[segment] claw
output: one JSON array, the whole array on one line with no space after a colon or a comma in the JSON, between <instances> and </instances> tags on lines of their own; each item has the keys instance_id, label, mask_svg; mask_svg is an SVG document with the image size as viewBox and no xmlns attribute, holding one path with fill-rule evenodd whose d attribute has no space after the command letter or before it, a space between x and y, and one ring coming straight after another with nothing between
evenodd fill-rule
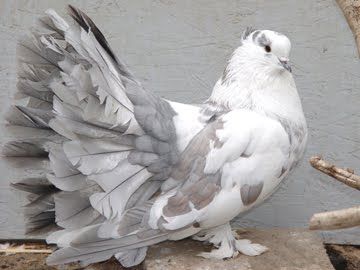
<instances>
[{"instance_id":1,"label":"claw","mask_svg":"<svg viewBox=\"0 0 360 270\"><path fill-rule=\"evenodd\" d=\"M192 236L192 239L198 241L206 241L211 237L206 235L202 236L199 236L196 235Z\"/></svg>"},{"instance_id":2,"label":"claw","mask_svg":"<svg viewBox=\"0 0 360 270\"><path fill-rule=\"evenodd\" d=\"M207 259L219 259L219 260L227 258L235 257L239 254L238 253L237 251L225 252L221 248L219 249L214 249L210 252L202 252L196 255Z\"/></svg>"}]
</instances>

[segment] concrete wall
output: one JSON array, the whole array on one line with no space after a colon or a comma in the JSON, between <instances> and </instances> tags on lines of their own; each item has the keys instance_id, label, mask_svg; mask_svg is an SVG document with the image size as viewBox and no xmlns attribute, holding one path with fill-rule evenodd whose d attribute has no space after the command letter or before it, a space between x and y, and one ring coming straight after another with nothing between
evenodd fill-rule
<instances>
[{"instance_id":1,"label":"concrete wall","mask_svg":"<svg viewBox=\"0 0 360 270\"><path fill-rule=\"evenodd\" d=\"M321 154L329 160L356 169L360 169L360 65L353 37L342 13L333 0L281 0L273 1L261 0L255 1L247 0L181 0L83 1L60 1L30 0L26 1L0 0L0 114L4 115L15 89L15 46L18 35L25 32L46 9L52 7L64 15L66 3L70 2L81 8L92 17L108 37L113 48L131 68L147 88L168 99L186 102L199 103L209 95L213 85L221 73L227 58L239 42L240 35L247 25L262 29L272 29L288 35L292 41L293 47L291 56L295 78L302 100L310 131L309 142L304 162L273 197L260 207L246 216L236 220L236 224L265 227L305 227L312 213L359 205L360 199L359 193L317 172L309 166L307 161L312 154ZM45 164L41 161L28 160L14 168L9 161L0 160L1 179L0 184L0 238L16 238L23 237L22 217L18 195L9 191L8 182L24 175L38 175ZM322 233L327 241L360 243L360 230L351 230L340 233ZM2 125L0 133L4 141L12 137L12 133Z\"/></svg>"}]
</instances>

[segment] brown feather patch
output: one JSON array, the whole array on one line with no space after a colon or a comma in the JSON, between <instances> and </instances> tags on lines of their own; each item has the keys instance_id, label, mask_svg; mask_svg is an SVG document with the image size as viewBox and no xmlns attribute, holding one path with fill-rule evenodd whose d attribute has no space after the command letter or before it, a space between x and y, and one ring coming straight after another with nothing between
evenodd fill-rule
<instances>
[{"instance_id":1,"label":"brown feather patch","mask_svg":"<svg viewBox=\"0 0 360 270\"><path fill-rule=\"evenodd\" d=\"M263 186L263 182L258 183L260 184L254 185L250 185L246 184L241 187L240 192L241 198L244 205L248 205L254 203L259 196L262 190Z\"/></svg>"}]
</instances>

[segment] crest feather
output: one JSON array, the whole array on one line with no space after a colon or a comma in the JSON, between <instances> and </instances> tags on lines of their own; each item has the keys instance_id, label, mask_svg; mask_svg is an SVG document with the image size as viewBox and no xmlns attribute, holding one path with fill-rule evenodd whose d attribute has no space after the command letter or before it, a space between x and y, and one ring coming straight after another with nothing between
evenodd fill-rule
<instances>
[{"instance_id":1,"label":"crest feather","mask_svg":"<svg viewBox=\"0 0 360 270\"><path fill-rule=\"evenodd\" d=\"M241 38L242 36L242 40L248 39L246 38L255 31L258 29L256 29L251 27L247 27L244 32L243 31Z\"/></svg>"}]
</instances>

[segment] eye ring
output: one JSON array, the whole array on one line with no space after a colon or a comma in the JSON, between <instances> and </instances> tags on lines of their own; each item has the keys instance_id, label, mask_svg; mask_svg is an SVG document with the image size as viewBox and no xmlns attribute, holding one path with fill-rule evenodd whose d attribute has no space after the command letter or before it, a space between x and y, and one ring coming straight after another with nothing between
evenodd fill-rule
<instances>
[{"instance_id":1,"label":"eye ring","mask_svg":"<svg viewBox=\"0 0 360 270\"><path fill-rule=\"evenodd\" d=\"M268 45L267 44L264 48L266 52L270 53L271 51L271 47Z\"/></svg>"}]
</instances>

